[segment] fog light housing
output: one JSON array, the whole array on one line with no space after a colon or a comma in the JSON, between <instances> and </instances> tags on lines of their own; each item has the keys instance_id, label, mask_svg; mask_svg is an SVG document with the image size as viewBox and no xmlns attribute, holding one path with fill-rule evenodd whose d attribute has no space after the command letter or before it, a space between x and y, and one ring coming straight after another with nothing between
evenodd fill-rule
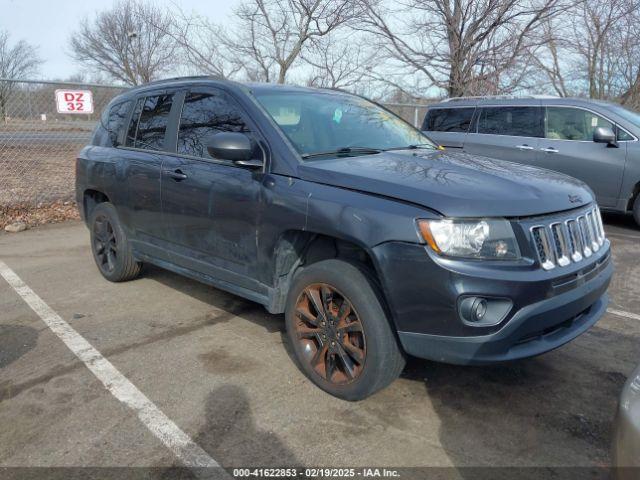
<instances>
[{"instance_id":1,"label":"fog light housing","mask_svg":"<svg viewBox=\"0 0 640 480\"><path fill-rule=\"evenodd\" d=\"M465 296L459 298L458 305L458 310L460 318L466 325L475 326L490 326L498 324L505 319L512 307L512 303L510 299L488 298L477 296Z\"/></svg>"}]
</instances>

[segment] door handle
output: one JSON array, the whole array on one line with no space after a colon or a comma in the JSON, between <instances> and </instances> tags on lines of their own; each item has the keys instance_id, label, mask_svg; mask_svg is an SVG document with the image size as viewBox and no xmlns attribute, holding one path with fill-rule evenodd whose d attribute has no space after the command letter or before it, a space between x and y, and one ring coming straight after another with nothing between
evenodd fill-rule
<instances>
[{"instance_id":1,"label":"door handle","mask_svg":"<svg viewBox=\"0 0 640 480\"><path fill-rule=\"evenodd\" d=\"M549 147L545 148L541 148L540 150L546 153L559 153L559 150L556 149L552 147Z\"/></svg>"},{"instance_id":2,"label":"door handle","mask_svg":"<svg viewBox=\"0 0 640 480\"><path fill-rule=\"evenodd\" d=\"M187 179L188 177L187 175L183 173L180 169L175 169L177 170L164 170L163 173L165 175L172 178L177 181L181 181Z\"/></svg>"},{"instance_id":3,"label":"door handle","mask_svg":"<svg viewBox=\"0 0 640 480\"><path fill-rule=\"evenodd\" d=\"M534 147L524 144L525 145L520 145L516 146L516 148L522 151L529 151L534 149Z\"/></svg>"}]
</instances>

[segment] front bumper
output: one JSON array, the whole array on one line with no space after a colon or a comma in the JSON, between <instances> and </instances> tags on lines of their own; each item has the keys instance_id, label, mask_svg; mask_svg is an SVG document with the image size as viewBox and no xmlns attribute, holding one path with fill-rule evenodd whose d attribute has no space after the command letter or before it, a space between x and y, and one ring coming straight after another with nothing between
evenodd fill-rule
<instances>
[{"instance_id":1,"label":"front bumper","mask_svg":"<svg viewBox=\"0 0 640 480\"><path fill-rule=\"evenodd\" d=\"M564 272L546 272L534 267L508 265L468 264L432 258L423 246L416 249L406 244L380 246L378 261L384 286L402 346L407 353L418 357L455 364L486 364L534 356L559 347L580 335L596 323L606 310L608 302L607 290L613 271L608 242L598 253L582 264ZM459 317L456 301L463 295L475 295L510 299L513 303L512 310L499 325L485 327L466 326Z\"/></svg>"}]
</instances>

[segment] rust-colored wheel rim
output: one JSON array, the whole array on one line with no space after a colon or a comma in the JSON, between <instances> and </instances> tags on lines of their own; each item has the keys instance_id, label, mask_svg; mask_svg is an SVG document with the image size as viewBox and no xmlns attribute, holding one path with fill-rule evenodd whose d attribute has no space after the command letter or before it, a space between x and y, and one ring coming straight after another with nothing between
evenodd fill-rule
<instances>
[{"instance_id":1,"label":"rust-colored wheel rim","mask_svg":"<svg viewBox=\"0 0 640 480\"><path fill-rule=\"evenodd\" d=\"M366 357L366 343L361 321L351 302L335 288L327 284L313 284L306 287L297 299L295 315L295 332L301 348L303 357L318 375L332 384L344 384L352 382L359 377L363 370Z\"/></svg>"}]
</instances>

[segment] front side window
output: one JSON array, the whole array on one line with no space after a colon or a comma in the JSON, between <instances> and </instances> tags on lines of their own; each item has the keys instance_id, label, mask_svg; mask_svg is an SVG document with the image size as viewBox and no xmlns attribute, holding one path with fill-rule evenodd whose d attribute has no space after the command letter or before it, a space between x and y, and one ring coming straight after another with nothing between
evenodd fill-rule
<instances>
[{"instance_id":1,"label":"front side window","mask_svg":"<svg viewBox=\"0 0 640 480\"><path fill-rule=\"evenodd\" d=\"M586 110L576 108L556 107L547 107L546 128L546 138L551 139L583 141L592 141L595 128L600 127L610 128L615 131L613 123L596 114Z\"/></svg>"},{"instance_id":2,"label":"front side window","mask_svg":"<svg viewBox=\"0 0 640 480\"><path fill-rule=\"evenodd\" d=\"M451 132L466 133L469 129L470 124L475 110L475 108L441 108L439 109L431 109L426 115L422 130L428 131Z\"/></svg>"},{"instance_id":3,"label":"front side window","mask_svg":"<svg viewBox=\"0 0 640 480\"><path fill-rule=\"evenodd\" d=\"M484 107L481 112L478 124L478 133L487 134L526 137L542 137L542 109L539 107L504 106L506 107Z\"/></svg>"},{"instance_id":4,"label":"front side window","mask_svg":"<svg viewBox=\"0 0 640 480\"><path fill-rule=\"evenodd\" d=\"M632 141L636 139L630 134L624 130L618 127L617 132L617 137L619 141Z\"/></svg>"},{"instance_id":5,"label":"front side window","mask_svg":"<svg viewBox=\"0 0 640 480\"><path fill-rule=\"evenodd\" d=\"M151 96L138 100L128 130L126 144L128 146L136 148L161 151L165 148L164 140L169 117L173 101L173 94L164 94L160 95Z\"/></svg>"},{"instance_id":6,"label":"front side window","mask_svg":"<svg viewBox=\"0 0 640 480\"><path fill-rule=\"evenodd\" d=\"M178 153L205 158L213 158L207 153L206 139L217 133L224 132L237 132L246 133L250 131L242 117L239 107L224 92L210 93L201 93L191 92L186 95L182 111L178 135L177 148Z\"/></svg>"},{"instance_id":7,"label":"front side window","mask_svg":"<svg viewBox=\"0 0 640 480\"><path fill-rule=\"evenodd\" d=\"M419 131L392 113L362 98L345 94L318 92L287 92L267 90L253 94L303 158L330 156L346 149L370 149L372 154L377 150L396 149L419 145L429 148L435 148L431 141Z\"/></svg>"}]
</instances>

